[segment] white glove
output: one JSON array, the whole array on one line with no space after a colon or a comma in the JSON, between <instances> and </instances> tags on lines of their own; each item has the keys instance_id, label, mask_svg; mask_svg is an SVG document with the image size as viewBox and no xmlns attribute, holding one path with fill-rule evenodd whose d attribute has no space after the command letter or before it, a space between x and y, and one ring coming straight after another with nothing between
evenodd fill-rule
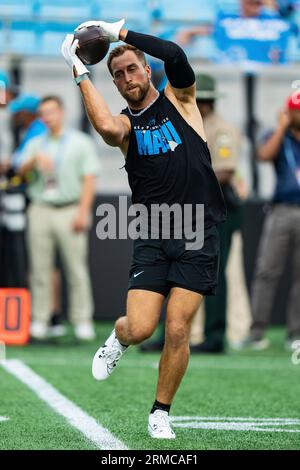
<instances>
[{"instance_id":1,"label":"white glove","mask_svg":"<svg viewBox=\"0 0 300 470\"><path fill-rule=\"evenodd\" d=\"M74 66L79 77L80 75L91 73L89 71L82 62L76 54L76 50L78 45L78 39L74 40L74 34L67 34L65 39L61 47L61 52L66 62L71 69L74 77Z\"/></svg>"},{"instance_id":2,"label":"white glove","mask_svg":"<svg viewBox=\"0 0 300 470\"><path fill-rule=\"evenodd\" d=\"M98 21L94 20L88 21L82 23L77 27L75 31L77 31L85 27L93 26L97 26L102 28L106 33L108 36L111 43L114 42L118 42L119 40L119 35L122 28L125 22L125 18L121 20L113 23L109 23L102 21Z\"/></svg>"}]
</instances>

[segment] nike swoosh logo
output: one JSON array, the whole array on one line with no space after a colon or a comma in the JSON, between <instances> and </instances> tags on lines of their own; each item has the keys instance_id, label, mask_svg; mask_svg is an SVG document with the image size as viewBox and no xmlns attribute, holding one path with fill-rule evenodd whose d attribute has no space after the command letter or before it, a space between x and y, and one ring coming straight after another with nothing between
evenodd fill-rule
<instances>
[{"instance_id":1,"label":"nike swoosh logo","mask_svg":"<svg viewBox=\"0 0 300 470\"><path fill-rule=\"evenodd\" d=\"M138 273L134 273L133 277L134 275L134 278L138 276L144 272L145 271L142 271Z\"/></svg>"}]
</instances>

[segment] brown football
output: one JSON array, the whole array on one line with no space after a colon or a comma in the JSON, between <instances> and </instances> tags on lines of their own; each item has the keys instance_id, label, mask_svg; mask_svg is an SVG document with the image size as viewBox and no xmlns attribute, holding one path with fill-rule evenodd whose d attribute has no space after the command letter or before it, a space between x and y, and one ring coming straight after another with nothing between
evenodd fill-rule
<instances>
[{"instance_id":1,"label":"brown football","mask_svg":"<svg viewBox=\"0 0 300 470\"><path fill-rule=\"evenodd\" d=\"M85 65L93 65L101 61L106 55L109 49L110 45L109 39L107 35L101 27L95 26L88 26L90 27L85 27L75 32L74 39L79 39L78 47L76 53L81 60Z\"/></svg>"}]
</instances>

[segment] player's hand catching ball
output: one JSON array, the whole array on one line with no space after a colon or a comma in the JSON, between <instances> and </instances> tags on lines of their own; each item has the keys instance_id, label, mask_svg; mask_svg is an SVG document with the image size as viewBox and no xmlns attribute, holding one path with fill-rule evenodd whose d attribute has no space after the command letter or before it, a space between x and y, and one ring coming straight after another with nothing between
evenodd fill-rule
<instances>
[{"instance_id":1,"label":"player's hand catching ball","mask_svg":"<svg viewBox=\"0 0 300 470\"><path fill-rule=\"evenodd\" d=\"M71 69L74 77L74 68L75 68L78 76L85 74L89 74L89 70L85 66L76 54L76 50L78 46L78 40L74 40L74 34L67 34L61 48L61 52L66 62Z\"/></svg>"},{"instance_id":2,"label":"player's hand catching ball","mask_svg":"<svg viewBox=\"0 0 300 470\"><path fill-rule=\"evenodd\" d=\"M75 31L77 31L85 27L96 26L101 27L108 36L111 43L114 42L118 42L119 40L119 35L122 28L125 22L125 19L123 19L117 22L111 23L110 23L102 21L98 21L94 20L88 21L82 23L77 27Z\"/></svg>"}]
</instances>

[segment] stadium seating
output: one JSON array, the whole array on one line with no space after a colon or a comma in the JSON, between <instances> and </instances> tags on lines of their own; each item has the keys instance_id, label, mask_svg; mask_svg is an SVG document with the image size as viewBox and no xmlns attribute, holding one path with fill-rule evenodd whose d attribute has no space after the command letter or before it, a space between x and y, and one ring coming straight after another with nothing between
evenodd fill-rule
<instances>
[{"instance_id":1,"label":"stadium seating","mask_svg":"<svg viewBox=\"0 0 300 470\"><path fill-rule=\"evenodd\" d=\"M214 23L219 11L227 13L238 13L240 6L239 0L114 0L0 0L0 53L14 53L28 55L59 56L61 43L65 34L72 31L78 23L93 18L102 18L108 21L116 21L123 17L126 18L126 27L137 31L148 32L170 39L175 39L178 28L187 28L192 25ZM189 57L213 61L216 56L216 47L213 37L203 37L195 40L187 49ZM292 61L300 61L299 39L294 36L290 39L287 56ZM291 18L294 24L300 26L300 9L296 9Z\"/></svg>"},{"instance_id":2,"label":"stadium seating","mask_svg":"<svg viewBox=\"0 0 300 470\"><path fill-rule=\"evenodd\" d=\"M288 46L287 55L288 61L295 62L300 62L300 56L299 39L298 37L292 36L289 41Z\"/></svg>"},{"instance_id":3,"label":"stadium seating","mask_svg":"<svg viewBox=\"0 0 300 470\"><path fill-rule=\"evenodd\" d=\"M215 19L216 15L216 0L185 0L181 2L176 3L176 7L173 0L161 0L161 20L167 22L174 21L180 23L190 22L205 23L213 23Z\"/></svg>"},{"instance_id":4,"label":"stadium seating","mask_svg":"<svg viewBox=\"0 0 300 470\"><path fill-rule=\"evenodd\" d=\"M200 37L193 41L191 45L185 48L185 52L190 59L199 59L200 56L202 60L210 61L214 61L217 56L217 51L215 41L210 35L209 37Z\"/></svg>"},{"instance_id":5,"label":"stadium seating","mask_svg":"<svg viewBox=\"0 0 300 470\"><path fill-rule=\"evenodd\" d=\"M78 22L74 23L63 23L61 24L53 22L47 22L43 23L39 23L37 29L37 33L39 44L39 55L46 56L59 56L61 47L63 41L66 34L72 33L75 28L78 24Z\"/></svg>"},{"instance_id":6,"label":"stadium seating","mask_svg":"<svg viewBox=\"0 0 300 470\"><path fill-rule=\"evenodd\" d=\"M36 23L32 21L14 21L10 23L10 29L7 34L7 40L5 46L6 53L33 55L38 54L39 46L38 39L36 33Z\"/></svg>"},{"instance_id":7,"label":"stadium seating","mask_svg":"<svg viewBox=\"0 0 300 470\"><path fill-rule=\"evenodd\" d=\"M94 0L76 0L74 3L74 0L39 0L38 15L41 20L55 20L58 22L81 22L89 19L93 17L98 13L97 4Z\"/></svg>"},{"instance_id":8,"label":"stadium seating","mask_svg":"<svg viewBox=\"0 0 300 470\"><path fill-rule=\"evenodd\" d=\"M98 0L99 12L99 17L103 18L107 21L116 21L122 18L125 18L127 27L133 24L139 30L148 26L150 21L149 0L128 0L124 1L114 0Z\"/></svg>"},{"instance_id":9,"label":"stadium seating","mask_svg":"<svg viewBox=\"0 0 300 470\"><path fill-rule=\"evenodd\" d=\"M5 43L6 43L5 39L6 31L4 28L3 22L1 20L0 22L0 54L2 54L4 53L6 48Z\"/></svg>"},{"instance_id":10,"label":"stadium seating","mask_svg":"<svg viewBox=\"0 0 300 470\"><path fill-rule=\"evenodd\" d=\"M17 19L23 19L32 20L37 13L38 9L38 4L37 0L26 0L28 1L20 0L1 0L0 5L0 15L2 19L8 19L12 20Z\"/></svg>"},{"instance_id":11,"label":"stadium seating","mask_svg":"<svg viewBox=\"0 0 300 470\"><path fill-rule=\"evenodd\" d=\"M239 0L217 0L217 9L220 10L225 13L238 13L240 8L240 4Z\"/></svg>"}]
</instances>

